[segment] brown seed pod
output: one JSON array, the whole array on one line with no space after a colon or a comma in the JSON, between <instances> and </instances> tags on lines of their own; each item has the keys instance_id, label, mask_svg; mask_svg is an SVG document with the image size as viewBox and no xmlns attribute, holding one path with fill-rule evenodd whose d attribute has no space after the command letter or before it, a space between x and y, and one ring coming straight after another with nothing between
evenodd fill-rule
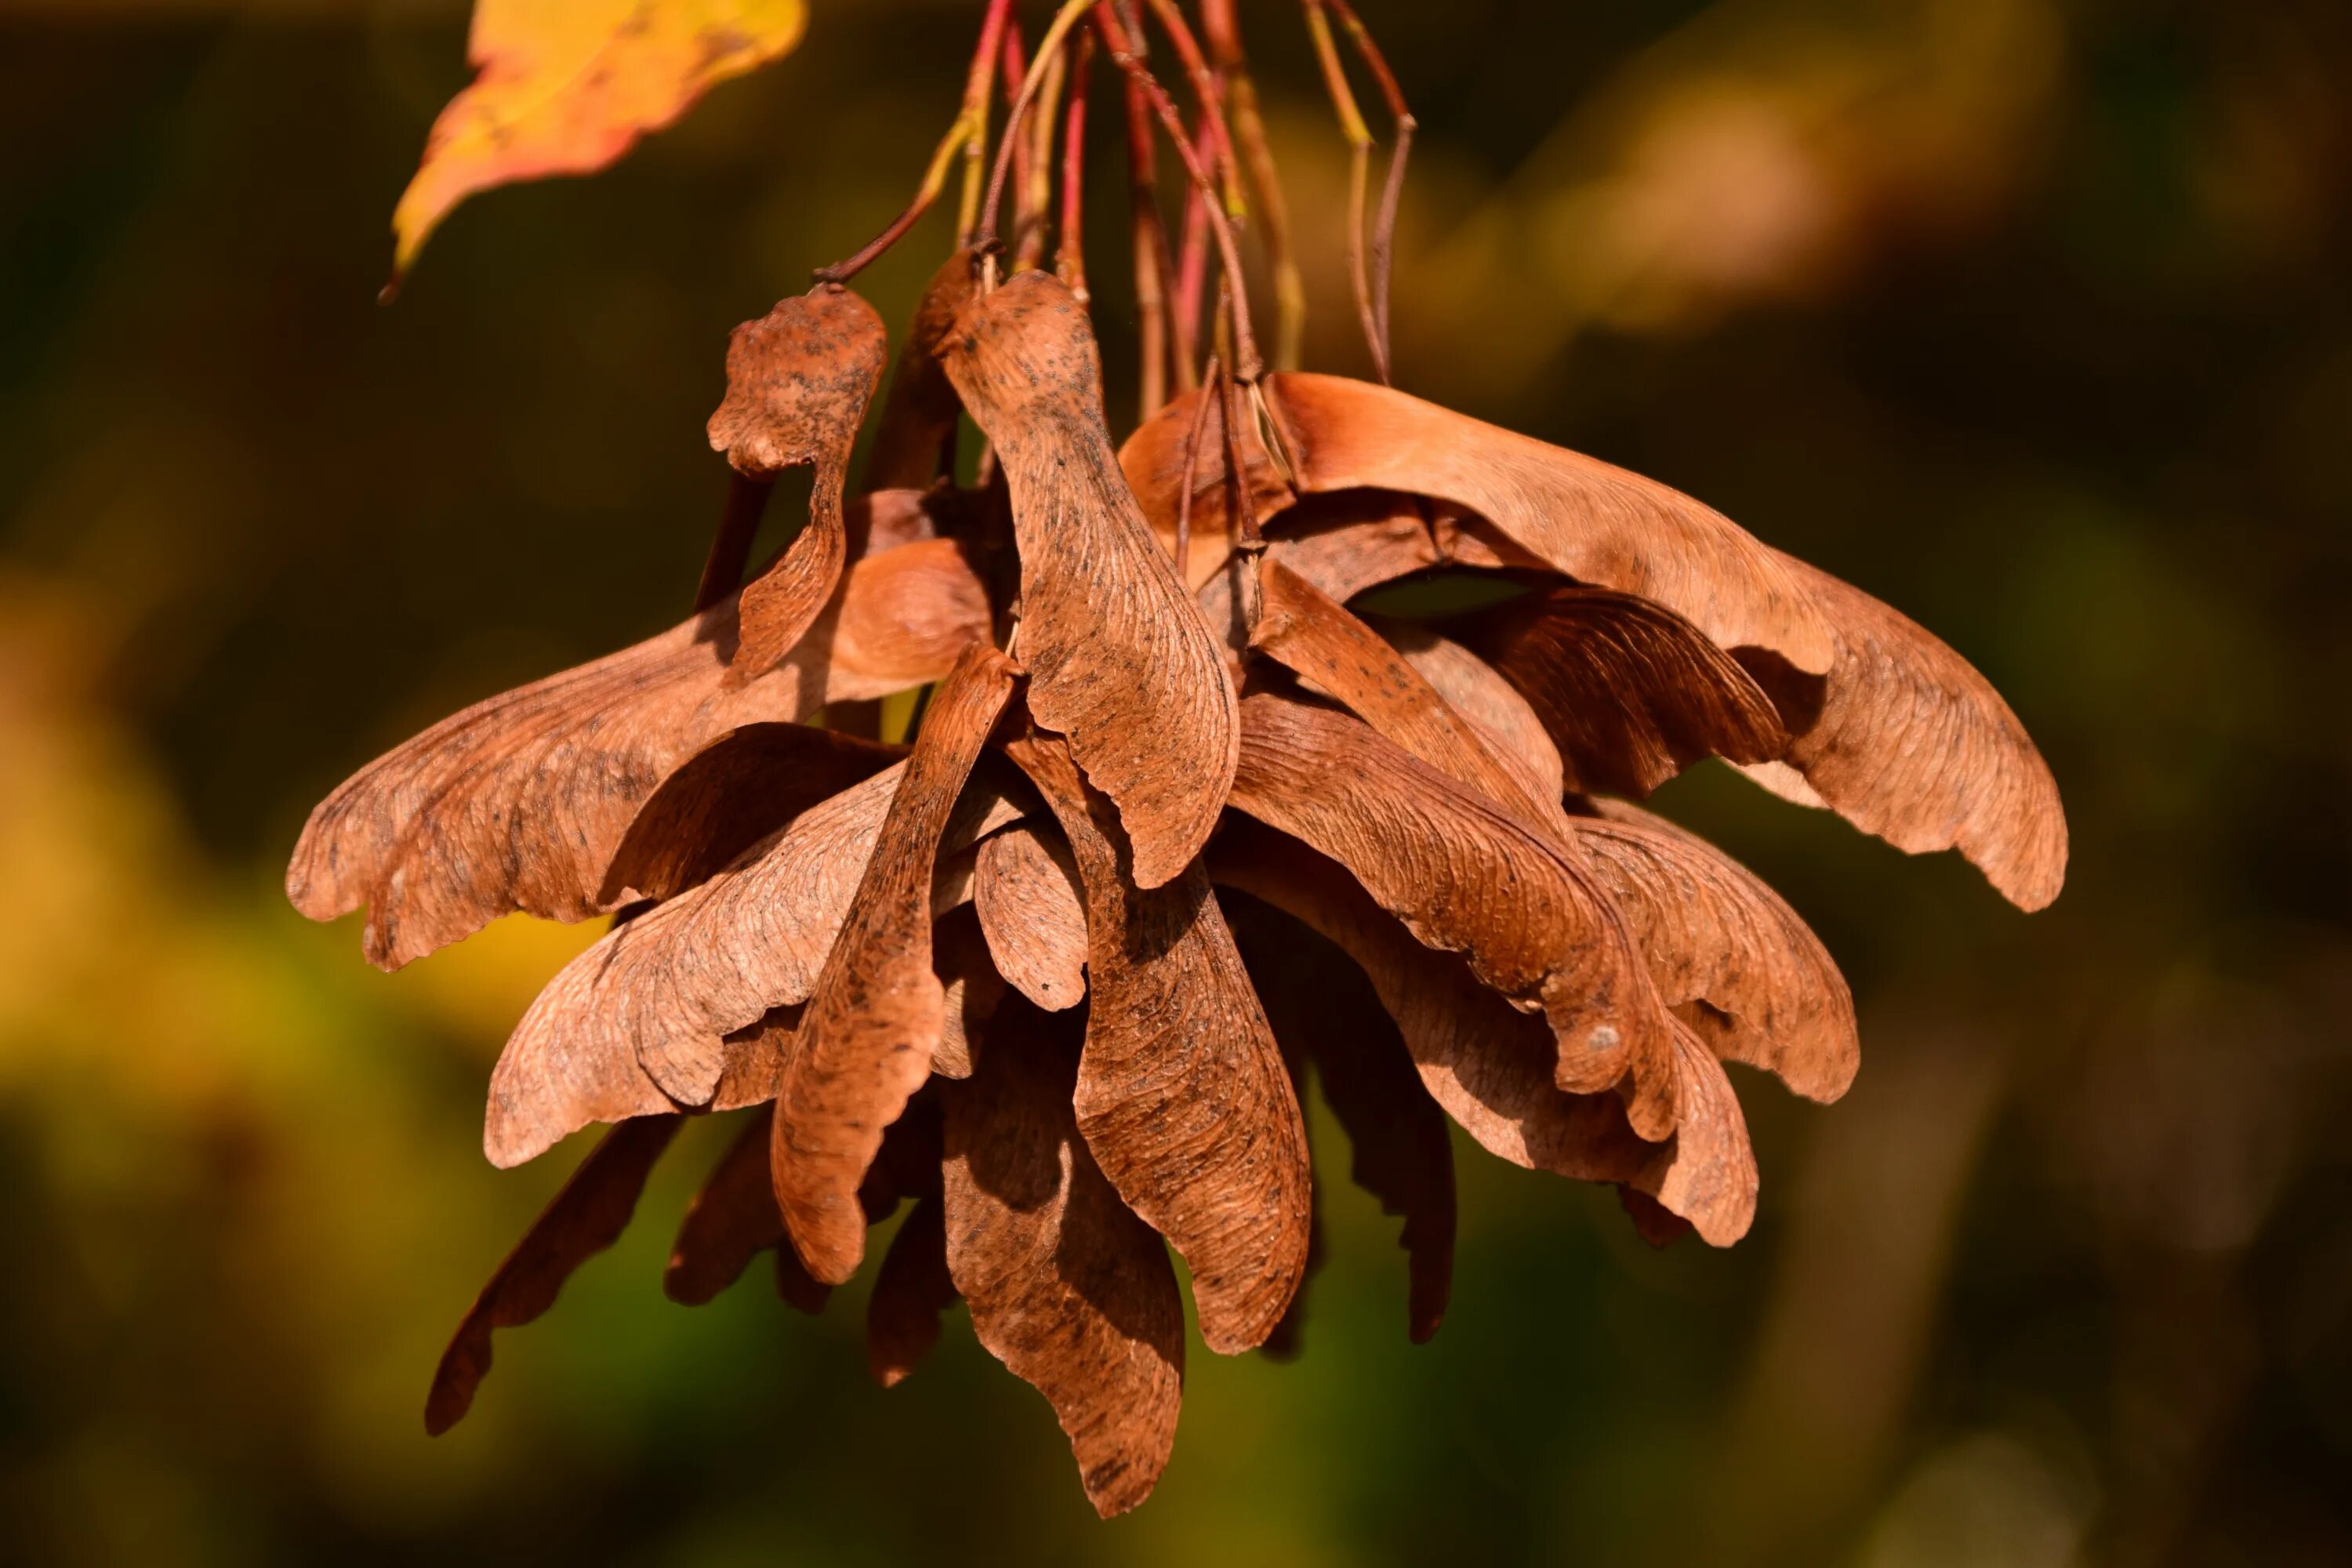
<instances>
[{"instance_id":1,"label":"brown seed pod","mask_svg":"<svg viewBox=\"0 0 2352 1568\"><path fill-rule=\"evenodd\" d=\"M1424 1086L1452 1119L1490 1152L1517 1164L1576 1179L1633 1184L1692 1221L1709 1243L1725 1247L1743 1235L1753 1214L1754 1186L1740 1187L1737 1166L1675 1135L1656 1142L1636 1136L1616 1095L1565 1093L1555 1084L1557 1047L1543 1020L1517 1011L1479 980L1459 956L1425 946L1376 902L1345 868L1299 842L1255 824L1234 823L1221 836L1211 858L1213 881L1246 891L1307 925L1348 952L1370 981L1412 1055Z\"/></svg>"},{"instance_id":2,"label":"brown seed pod","mask_svg":"<svg viewBox=\"0 0 2352 1568\"><path fill-rule=\"evenodd\" d=\"M1478 616L1465 633L1471 647L1528 698L1569 764L1569 787L1642 797L1696 761L1713 754L1748 763L1780 757L1790 742L1773 703L1742 667L1687 621L1642 598L1600 590L1562 586Z\"/></svg>"},{"instance_id":3,"label":"brown seed pod","mask_svg":"<svg viewBox=\"0 0 2352 1568\"><path fill-rule=\"evenodd\" d=\"M1174 1245L1191 1269L1202 1338L1213 1352L1234 1353L1262 1342L1282 1315L1306 1267L1310 1179L1300 1112L1282 1060L1208 885L1197 864L1170 884L1146 890L1129 874L1129 849L1108 802L1084 784L1062 744L1034 731L1009 748L1052 808L1072 848L1085 893L1088 930L1089 1013L1075 1102L1078 1124L1094 1156L1124 1200Z\"/></svg>"},{"instance_id":4,"label":"brown seed pod","mask_svg":"<svg viewBox=\"0 0 2352 1568\"><path fill-rule=\"evenodd\" d=\"M664 1290L671 1300L688 1305L704 1305L735 1282L758 1253L777 1245L783 1237L783 1225L768 1174L768 1131L771 1111L764 1106L749 1118L692 1200L682 1219L664 1278Z\"/></svg>"},{"instance_id":5,"label":"brown seed pod","mask_svg":"<svg viewBox=\"0 0 2352 1568\"><path fill-rule=\"evenodd\" d=\"M983 840L979 847L974 904L995 968L1031 1002L1046 1011L1059 1011L1084 999L1087 940L1087 916L1076 866L1066 844L1043 824L1034 821L1014 824Z\"/></svg>"},{"instance_id":6,"label":"brown seed pod","mask_svg":"<svg viewBox=\"0 0 2352 1568\"><path fill-rule=\"evenodd\" d=\"M492 1362L492 1331L528 1323L549 1310L568 1276L587 1258L611 1247L626 1226L651 1168L675 1135L682 1120L673 1114L621 1121L588 1154L488 1281L454 1334L435 1374L425 1415L427 1433L438 1436L464 1416Z\"/></svg>"},{"instance_id":7,"label":"brown seed pod","mask_svg":"<svg viewBox=\"0 0 2352 1568\"><path fill-rule=\"evenodd\" d=\"M1013 692L1016 668L995 649L970 649L941 686L895 791L845 923L819 975L778 1088L772 1143L772 1177L793 1247L814 1278L834 1285L847 1279L864 1255L865 1224L855 1197L888 1126L928 1077L945 1019L945 991L931 967L932 882L939 847L982 745Z\"/></svg>"},{"instance_id":8,"label":"brown seed pod","mask_svg":"<svg viewBox=\"0 0 2352 1568\"><path fill-rule=\"evenodd\" d=\"M1526 549L1580 583L1640 595L1685 616L1723 647L1753 647L1771 650L1800 670L1828 669L1835 648L1829 620L1777 555L1719 513L1657 482L1590 458L1508 432L1386 387L1325 374L1290 374L1270 377L1266 397L1302 492L1377 487L1431 497L1478 513Z\"/></svg>"},{"instance_id":9,"label":"brown seed pod","mask_svg":"<svg viewBox=\"0 0 2352 1568\"><path fill-rule=\"evenodd\" d=\"M710 442L740 474L769 482L784 469L806 464L815 468L808 521L782 555L743 591L741 639L730 666L730 680L736 683L764 674L799 642L833 593L847 554L843 510L848 457L887 358L887 334L879 317L862 299L837 286L821 285L807 294L781 301L763 319L737 326L729 342L727 395L708 424Z\"/></svg>"},{"instance_id":10,"label":"brown seed pod","mask_svg":"<svg viewBox=\"0 0 2352 1568\"><path fill-rule=\"evenodd\" d=\"M1791 714L1787 764L1802 777L1811 797L1780 787L1802 804L1825 804L1859 826L1913 854L1957 847L2011 901L2030 911L2046 907L2063 885L2069 837L2055 784L2045 763L2007 704L1979 673L1947 646L1898 612L1819 569L1783 556L1788 571L1830 609L1836 629L1837 656L1815 696L1801 679L1781 672L1767 675L1775 699Z\"/></svg>"},{"instance_id":11,"label":"brown seed pod","mask_svg":"<svg viewBox=\"0 0 2352 1568\"><path fill-rule=\"evenodd\" d=\"M1150 1494L1172 1448L1181 1386L1184 1313L1161 1237L1124 1204L1097 1165L1071 1110L1076 1064L1066 1015L1044 1015L1016 998L1008 1001L1006 1023L971 1081L947 1086L945 1103L945 1258L953 1286L969 1301L975 1335L1004 1365L1045 1394L1068 1436L1088 1498L1105 1517L1126 1511Z\"/></svg>"},{"instance_id":12,"label":"brown seed pod","mask_svg":"<svg viewBox=\"0 0 2352 1568\"><path fill-rule=\"evenodd\" d=\"M1370 616L1364 618L1449 705L1475 725L1517 778L1522 790L1536 799L1558 805L1567 792L1565 763L1537 712L1517 688L1467 648L1415 622Z\"/></svg>"},{"instance_id":13,"label":"brown seed pod","mask_svg":"<svg viewBox=\"0 0 2352 1568\"><path fill-rule=\"evenodd\" d=\"M1264 612L1252 643L1354 711L1373 729L1415 756L1466 783L1490 803L1544 822L1559 813L1559 795L1533 793L1471 720L1444 699L1399 651L1372 628L1278 561L1268 561L1263 568Z\"/></svg>"},{"instance_id":14,"label":"brown seed pod","mask_svg":"<svg viewBox=\"0 0 2352 1568\"><path fill-rule=\"evenodd\" d=\"M1061 734L1091 784L1113 800L1134 850L1133 876L1142 889L1157 888L1181 875L1213 828L1233 769L1237 737L1234 693L1209 629L1153 537L1120 474L1101 415L1098 361L1084 310L1051 274L1024 273L963 311L943 353L948 372L974 418L994 444L1011 493L1021 567L1019 654L1029 671L1028 709L1039 725Z\"/></svg>"},{"instance_id":15,"label":"brown seed pod","mask_svg":"<svg viewBox=\"0 0 2352 1568\"><path fill-rule=\"evenodd\" d=\"M791 660L764 678L733 689L722 684L737 628L732 597L663 634L614 655L487 700L439 723L357 773L313 811L289 866L288 896L304 915L325 921L368 905L363 951L378 966L394 970L512 911L576 921L622 902L606 891L607 870L637 814L674 772L714 741L748 723L804 720L820 703L879 696L943 676L962 648L989 631L986 598L955 544L915 544L860 561Z\"/></svg>"},{"instance_id":16,"label":"brown seed pod","mask_svg":"<svg viewBox=\"0 0 2352 1568\"><path fill-rule=\"evenodd\" d=\"M1341 862L1426 945L1465 955L1479 978L1522 1009L1543 1012L1558 1041L1557 1076L1562 1089L1591 1093L1625 1081L1629 1114L1644 1137L1664 1139L1675 1123L1671 1024L1629 937L1570 847L1476 795L1351 718L1266 695L1244 702L1244 747L1233 796L1235 806Z\"/></svg>"},{"instance_id":17,"label":"brown seed pod","mask_svg":"<svg viewBox=\"0 0 2352 1568\"><path fill-rule=\"evenodd\" d=\"M1316 1087L1348 1136L1352 1178L1402 1223L1408 1331L1426 1339L1447 1310L1457 1218L1449 1119L1500 1159L1615 1187L1642 1236L1736 1241L1756 1215L1758 1167L1726 1062L1773 1071L1800 1095L1834 1100L1858 1065L1853 1002L1826 950L1781 899L1701 840L1627 804L1709 755L1912 851L1955 847L2028 908L2056 895L2067 846L2054 784L2015 717L1965 660L1899 615L1661 484L1366 382L1295 373L1300 281L1230 5L1204 9L1205 51L1175 0L1150 5L1197 90L1191 126L1153 75L1129 7L1068 5L1025 57L1004 0L990 0L963 105L914 200L877 239L730 341L728 391L709 430L736 471L690 621L630 649L478 703L362 769L315 812L289 868L289 895L314 919L369 906L366 952L391 968L513 911L616 924L546 985L493 1070L484 1147L509 1165L593 1121L616 1122L475 1302L442 1364L427 1416L436 1429L462 1413L488 1363L492 1330L536 1316L576 1263L612 1241L683 1114L751 1110L681 1224L664 1286L678 1300L708 1301L767 1250L783 1299L815 1312L863 1261L872 1227L902 1210L866 1309L867 1366L887 1385L910 1373L961 1298L982 1343L1050 1401L1101 1512L1134 1507L1168 1463L1181 1396L1184 1314L1170 1247L1183 1258L1210 1348L1297 1354L1325 1240L1301 1102ZM1145 420L1114 450L1080 258L1086 39L1105 46L1129 89ZM887 356L879 320L838 284L914 229L962 155L966 243L933 278L901 350L860 499L845 501L845 471ZM1307 12L1361 174L1369 149L1331 24L1357 47L1398 129L1380 216L1350 203L1360 309L1384 383L1391 370L1384 271L1412 119L1396 77L1342 0L1312 0ZM1284 371L1262 376L1230 203L1245 160L1272 247ZM775 476L814 467L808 526L737 592ZM1171 133L1190 184L1181 260L1153 197L1154 125ZM1018 174L1010 254L982 183L999 66L1013 110L992 182ZM1042 256L1056 116L1063 119L1060 279L1031 268ZM917 689L903 743L884 743L880 697ZM988 439L969 485L955 446L967 414Z\"/></svg>"},{"instance_id":18,"label":"brown seed pod","mask_svg":"<svg viewBox=\"0 0 2352 1568\"><path fill-rule=\"evenodd\" d=\"M1833 961L1801 919L1763 883L1713 846L1623 802L1591 802L1599 816L1573 822L1576 841L1643 952L1661 995L1669 1005L1705 1002L1691 1026L1720 1056L1774 1072L1797 1093L1825 1103L1843 1096L1859 1066L1859 1048L1852 997Z\"/></svg>"},{"instance_id":19,"label":"brown seed pod","mask_svg":"<svg viewBox=\"0 0 2352 1568\"><path fill-rule=\"evenodd\" d=\"M559 972L518 1025L493 1074L485 1147L495 1164L520 1163L589 1121L678 1106L710 1106L736 1050L727 1037L757 1024L770 1010L807 1001L847 917L908 765L900 763L810 808L709 880L614 931ZM950 826L950 847L1015 818L1018 808L983 783Z\"/></svg>"},{"instance_id":20,"label":"brown seed pod","mask_svg":"<svg viewBox=\"0 0 2352 1568\"><path fill-rule=\"evenodd\" d=\"M1275 1034L1297 1068L1311 1065L1351 1150L1350 1178L1403 1222L1398 1242L1409 1257L1407 1330L1414 1342L1424 1342L1437 1331L1450 1297L1456 1221L1454 1164L1445 1116L1421 1081L1402 1035L1365 976L1343 951L1303 924L1235 889L1220 897ZM1286 1321L1295 1334L1300 1302L1295 1301Z\"/></svg>"}]
</instances>

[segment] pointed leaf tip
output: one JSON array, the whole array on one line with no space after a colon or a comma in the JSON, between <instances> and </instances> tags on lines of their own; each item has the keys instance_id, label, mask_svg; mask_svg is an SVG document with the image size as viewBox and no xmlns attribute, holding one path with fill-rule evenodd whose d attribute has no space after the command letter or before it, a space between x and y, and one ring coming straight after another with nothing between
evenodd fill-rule
<instances>
[{"instance_id":1,"label":"pointed leaf tip","mask_svg":"<svg viewBox=\"0 0 2352 1568\"><path fill-rule=\"evenodd\" d=\"M420 165L394 211L395 281L409 271L426 239L449 211L469 195L515 181L598 171L620 158L643 133L672 124L709 88L789 53L806 29L805 0L672 0L652 6L636 0L478 0L467 50L478 75L444 108L433 125Z\"/></svg>"}]
</instances>

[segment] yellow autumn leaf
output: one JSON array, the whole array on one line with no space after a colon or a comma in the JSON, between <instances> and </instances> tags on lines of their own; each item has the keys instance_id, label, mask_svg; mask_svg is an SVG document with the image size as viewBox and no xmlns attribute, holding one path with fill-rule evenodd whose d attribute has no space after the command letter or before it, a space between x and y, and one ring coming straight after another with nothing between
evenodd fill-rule
<instances>
[{"instance_id":1,"label":"yellow autumn leaf","mask_svg":"<svg viewBox=\"0 0 2352 1568\"><path fill-rule=\"evenodd\" d=\"M457 203L475 192L519 180L593 172L615 161L642 133L671 124L707 88L781 57L799 41L806 24L805 0L477 0L467 51L478 76L443 110L431 131L421 165L394 211L395 279L408 269L429 233Z\"/></svg>"}]
</instances>

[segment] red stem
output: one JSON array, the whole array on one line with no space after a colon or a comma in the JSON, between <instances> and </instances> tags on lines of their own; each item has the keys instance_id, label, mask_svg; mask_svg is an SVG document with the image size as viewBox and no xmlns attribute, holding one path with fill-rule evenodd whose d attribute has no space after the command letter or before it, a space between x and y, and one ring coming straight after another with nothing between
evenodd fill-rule
<instances>
[{"instance_id":1,"label":"red stem","mask_svg":"<svg viewBox=\"0 0 2352 1568\"><path fill-rule=\"evenodd\" d=\"M1062 168L1062 205L1056 272L1082 305L1088 301L1083 243L1083 202L1086 131L1089 71L1095 43L1092 32L1077 34L1069 81Z\"/></svg>"},{"instance_id":2,"label":"red stem","mask_svg":"<svg viewBox=\"0 0 2352 1568\"><path fill-rule=\"evenodd\" d=\"M1216 199L1215 184L1195 152L1172 100L1128 43L1128 36L1106 4L1097 5L1095 15L1114 61L1144 93L1194 184L1210 198L1208 205L1225 273L1234 284L1230 295L1234 339L1235 375L1254 385L1264 371L1250 322L1246 287L1232 226Z\"/></svg>"}]
</instances>

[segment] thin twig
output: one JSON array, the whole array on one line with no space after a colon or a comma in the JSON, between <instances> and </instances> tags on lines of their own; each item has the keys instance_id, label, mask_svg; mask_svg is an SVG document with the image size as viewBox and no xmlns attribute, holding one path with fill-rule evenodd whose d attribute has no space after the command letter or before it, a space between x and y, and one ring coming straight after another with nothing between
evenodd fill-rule
<instances>
[{"instance_id":1,"label":"thin twig","mask_svg":"<svg viewBox=\"0 0 2352 1568\"><path fill-rule=\"evenodd\" d=\"M1053 193L1055 134L1066 83L1071 44L1066 40L1048 57L1045 81L1031 116L1031 142L1024 156L1023 189L1015 204L1013 273L1037 268L1044 255Z\"/></svg>"},{"instance_id":2,"label":"thin twig","mask_svg":"<svg viewBox=\"0 0 2352 1568\"><path fill-rule=\"evenodd\" d=\"M1350 151L1347 255L1360 321L1380 380L1390 383L1391 374L1365 249L1366 211L1370 161L1373 140L1350 88L1331 30L1323 0L1303 0L1306 19L1328 92Z\"/></svg>"},{"instance_id":3,"label":"thin twig","mask_svg":"<svg viewBox=\"0 0 2352 1568\"><path fill-rule=\"evenodd\" d=\"M1234 377L1220 374L1215 384L1220 402L1227 478L1228 534L1231 550L1244 564L1242 598L1243 618L1247 642L1254 647L1263 611L1262 562L1265 545L1258 526L1239 436L1239 400Z\"/></svg>"},{"instance_id":4,"label":"thin twig","mask_svg":"<svg viewBox=\"0 0 2352 1568\"><path fill-rule=\"evenodd\" d=\"M1175 310L1186 339L1197 345L1201 328L1201 301L1205 284L1209 237L1207 200L1196 185L1186 190ZM1204 121L1197 127L1196 153L1205 153L1212 133Z\"/></svg>"},{"instance_id":5,"label":"thin twig","mask_svg":"<svg viewBox=\"0 0 2352 1568\"><path fill-rule=\"evenodd\" d=\"M1222 199L1226 218L1237 230L1246 222L1248 209L1235 153L1234 136L1225 116L1225 81L1204 53L1177 0L1146 0L1152 14L1165 32L1191 86L1195 106L1195 157L1204 163L1213 163L1218 172L1218 191L1213 195L1198 186L1189 192L1184 210L1183 249L1179 272L1178 315L1185 336L1197 344L1202 330L1200 313L1204 287L1208 204Z\"/></svg>"},{"instance_id":6,"label":"thin twig","mask_svg":"<svg viewBox=\"0 0 2352 1568\"><path fill-rule=\"evenodd\" d=\"M942 190L950 160L968 137L966 123L960 118L935 152L925 177L912 202L873 239L848 258L814 269L813 277L819 283L845 284L898 242L929 208Z\"/></svg>"},{"instance_id":7,"label":"thin twig","mask_svg":"<svg viewBox=\"0 0 2352 1568\"><path fill-rule=\"evenodd\" d=\"M1412 118L1401 89L1383 55L1353 9L1349 0L1324 0L1349 35L1351 43L1381 89L1384 102L1393 118L1401 120Z\"/></svg>"},{"instance_id":8,"label":"thin twig","mask_svg":"<svg viewBox=\"0 0 2352 1568\"><path fill-rule=\"evenodd\" d=\"M1228 87L1228 121L1255 191L1276 301L1275 365L1277 370L1296 370L1301 362L1307 299L1303 279L1292 241L1287 206L1241 40L1233 0L1202 0L1202 29L1215 62Z\"/></svg>"},{"instance_id":9,"label":"thin twig","mask_svg":"<svg viewBox=\"0 0 2352 1568\"><path fill-rule=\"evenodd\" d=\"M1007 26L1000 64L999 89L1008 117L994 164L1001 167L1007 153L1011 154L1011 184L1015 194L1014 234L1017 241L1019 223L1019 202L1027 186L1030 142L1022 134L1024 105L1020 90L1029 79L1029 64L1017 16ZM987 196L986 226L993 230L999 221L998 197L993 174ZM1042 50L1038 58L1041 62L1048 57Z\"/></svg>"},{"instance_id":10,"label":"thin twig","mask_svg":"<svg viewBox=\"0 0 2352 1568\"><path fill-rule=\"evenodd\" d=\"M1045 62L1055 57L1071 26L1097 0L1066 0L1040 42L1037 53L1031 61L1008 116L1006 132L989 180L980 226L972 233L972 246L986 258L996 244L996 222L1004 184L1013 151L1021 144L1021 121L1043 83Z\"/></svg>"},{"instance_id":11,"label":"thin twig","mask_svg":"<svg viewBox=\"0 0 2352 1568\"><path fill-rule=\"evenodd\" d=\"M1418 121L1408 113L1399 118L1380 208L1370 242L1372 286L1381 358L1385 363L1391 359L1391 282L1395 235L1406 168Z\"/></svg>"},{"instance_id":12,"label":"thin twig","mask_svg":"<svg viewBox=\"0 0 2352 1568\"><path fill-rule=\"evenodd\" d=\"M1150 104L1139 81L1130 74L1124 84L1131 220L1131 247L1139 326L1139 418L1148 417L1165 403L1168 395L1168 366L1175 327L1169 311L1174 285L1174 263L1158 196L1156 141ZM1108 41L1118 25L1107 4L1097 6L1095 31ZM1179 343L1175 357L1189 367L1190 344Z\"/></svg>"},{"instance_id":13,"label":"thin twig","mask_svg":"<svg viewBox=\"0 0 2352 1568\"><path fill-rule=\"evenodd\" d=\"M989 107L998 47L1011 16L1011 0L992 0L983 26L982 47L976 54L967 79L963 115L970 130L963 146L964 166L957 229L960 242L968 242L976 222L988 142Z\"/></svg>"},{"instance_id":14,"label":"thin twig","mask_svg":"<svg viewBox=\"0 0 2352 1568\"><path fill-rule=\"evenodd\" d=\"M1223 84L1213 68L1175 0L1148 0L1153 14L1166 33L1193 90L1198 117L1222 176L1223 193L1230 217L1239 220L1244 214L1231 134L1224 119Z\"/></svg>"},{"instance_id":15,"label":"thin twig","mask_svg":"<svg viewBox=\"0 0 2352 1568\"><path fill-rule=\"evenodd\" d=\"M1212 399L1205 395L1198 400L1186 439L1174 542L1174 559L1180 580L1189 580L1190 533L1199 450ZM1213 357L1204 372L1204 377L1213 385L1220 377L1219 363Z\"/></svg>"},{"instance_id":16,"label":"thin twig","mask_svg":"<svg viewBox=\"0 0 2352 1568\"><path fill-rule=\"evenodd\" d=\"M1158 205L1155 147L1149 105L1139 85L1130 79L1125 86L1131 218L1131 247L1138 313L1140 380L1139 418L1148 417L1166 402L1168 350L1171 326L1168 318L1171 261L1167 258L1167 237Z\"/></svg>"},{"instance_id":17,"label":"thin twig","mask_svg":"<svg viewBox=\"0 0 2352 1568\"><path fill-rule=\"evenodd\" d=\"M1075 44L1076 57L1071 68L1064 135L1061 212L1055 271L1082 306L1090 302L1084 257L1083 208L1087 93L1095 40L1092 31L1079 34Z\"/></svg>"},{"instance_id":18,"label":"thin twig","mask_svg":"<svg viewBox=\"0 0 2352 1568\"><path fill-rule=\"evenodd\" d=\"M996 53L1010 13L1011 0L991 0L968 79L965 99L956 118L935 150L916 195L908 206L871 241L846 258L815 269L813 277L820 283L845 283L896 244L930 207L942 192L951 163L959 150L965 153L968 170L975 154L975 139L985 142L987 70ZM969 218L960 222L960 233L969 227ZM980 95L976 110L974 99L975 85Z\"/></svg>"},{"instance_id":19,"label":"thin twig","mask_svg":"<svg viewBox=\"0 0 2352 1568\"><path fill-rule=\"evenodd\" d=\"M1352 7L1351 0L1327 0L1333 13L1339 17L1361 61L1375 79L1395 124L1395 137L1378 217L1371 237L1371 294L1379 338L1378 358L1385 364L1391 358L1390 319L1391 278L1394 237L1405 172L1418 124L1384 56Z\"/></svg>"},{"instance_id":20,"label":"thin twig","mask_svg":"<svg viewBox=\"0 0 2352 1568\"><path fill-rule=\"evenodd\" d=\"M1235 363L1233 374L1254 385L1263 373L1263 361L1257 351L1250 320L1246 287L1233 227L1215 195L1213 178L1196 154L1172 100L1129 44L1127 34L1104 4L1097 5L1097 26L1108 22L1104 39L1114 61L1141 89L1161 123L1194 184L1211 196L1212 223L1225 273L1234 282L1231 297Z\"/></svg>"}]
</instances>

